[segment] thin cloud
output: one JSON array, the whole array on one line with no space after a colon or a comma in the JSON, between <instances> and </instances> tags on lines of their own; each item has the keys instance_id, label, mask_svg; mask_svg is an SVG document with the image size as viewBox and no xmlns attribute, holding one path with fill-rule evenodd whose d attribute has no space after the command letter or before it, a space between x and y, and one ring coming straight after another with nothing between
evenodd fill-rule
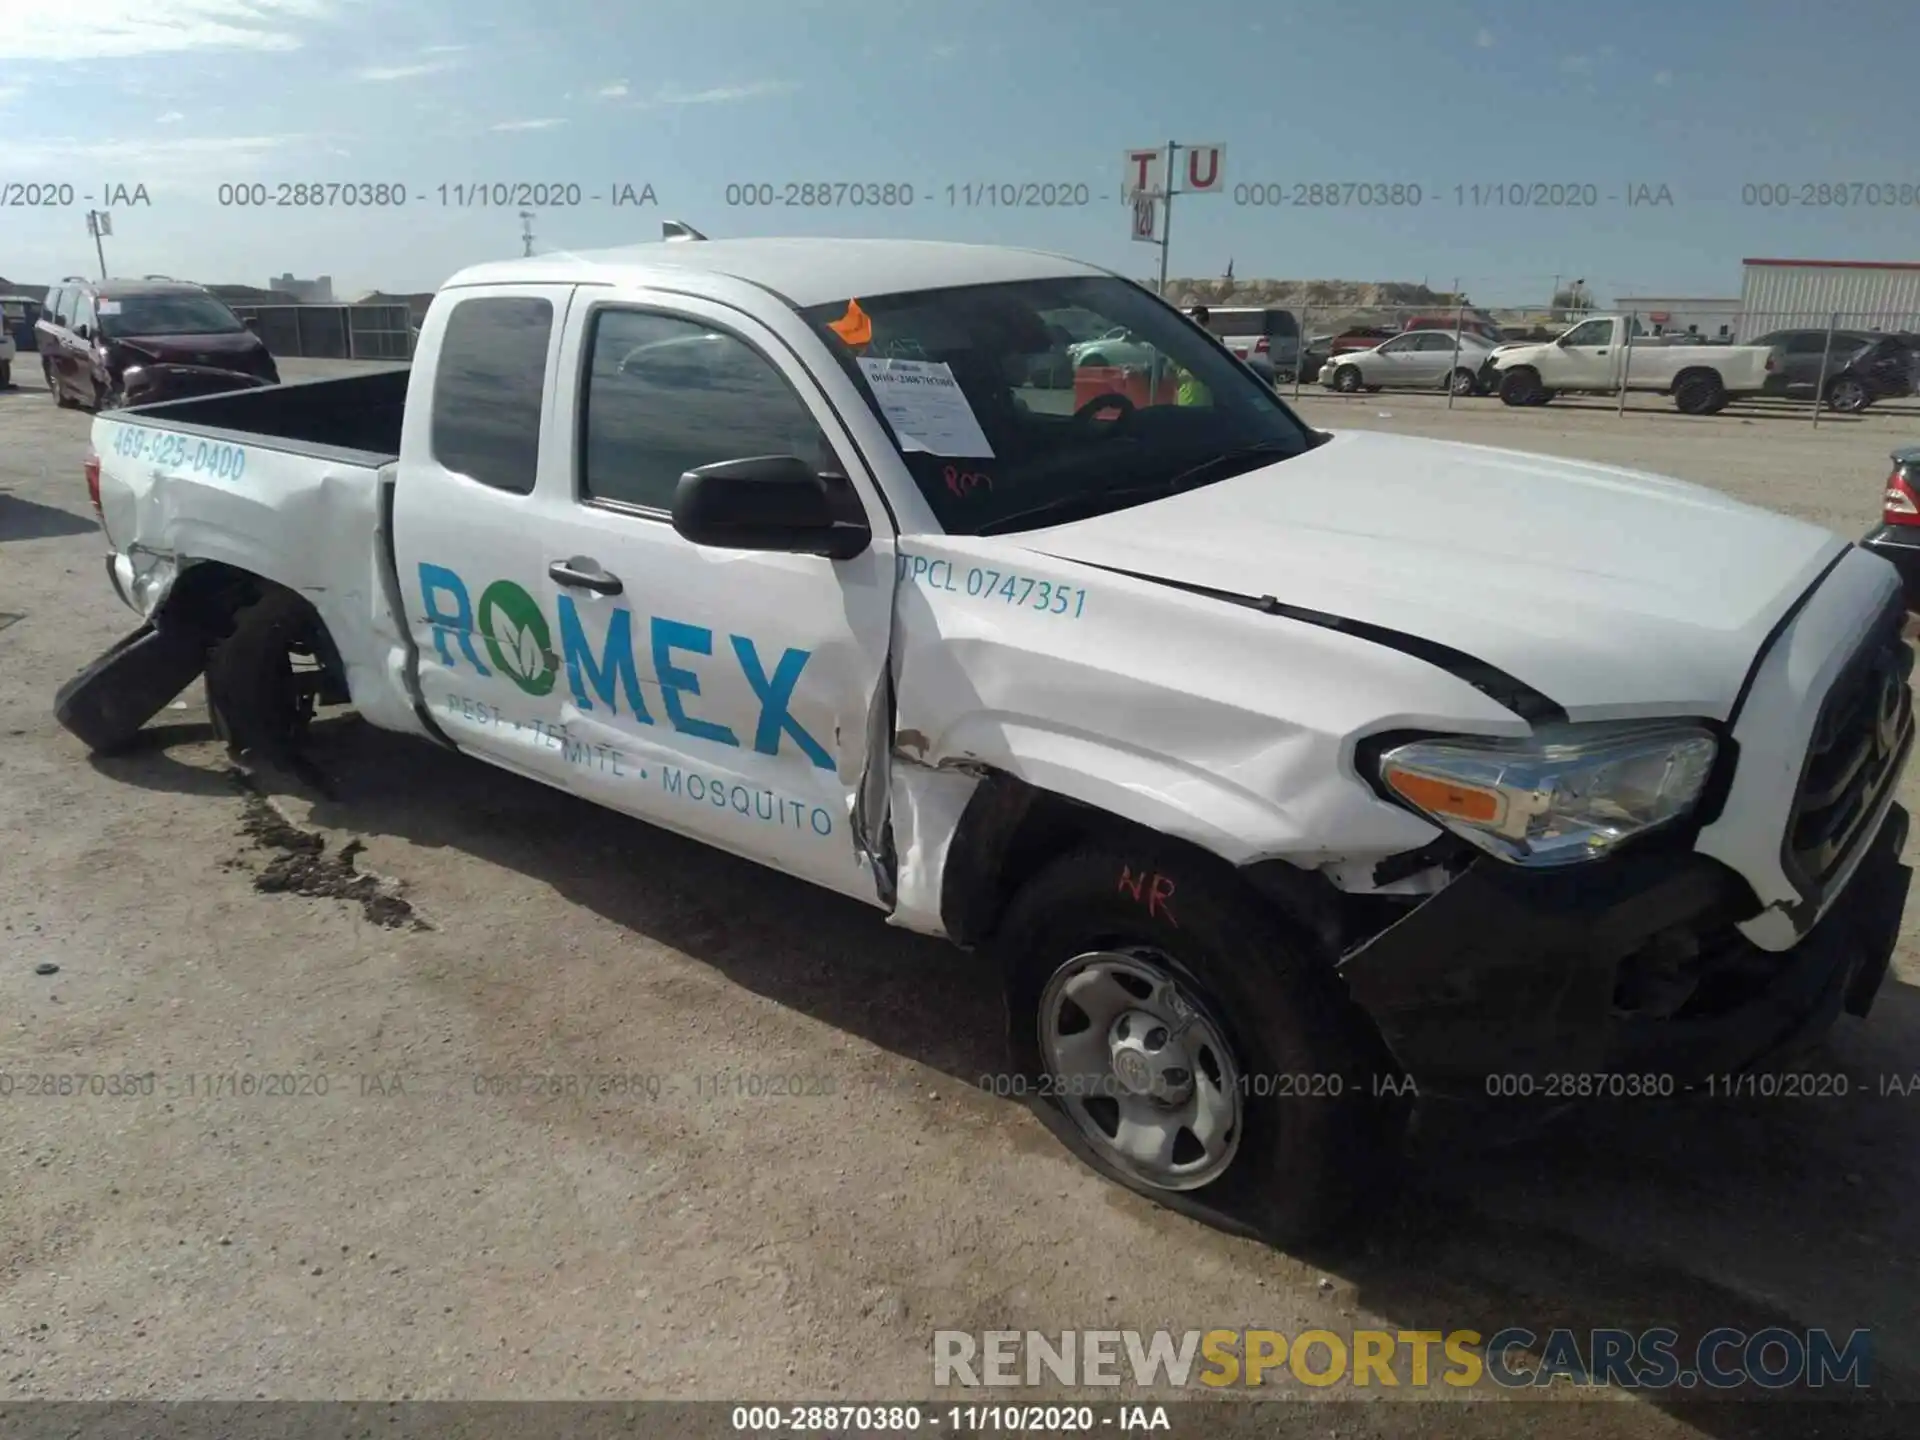
<instances>
[{"instance_id":1,"label":"thin cloud","mask_svg":"<svg viewBox=\"0 0 1920 1440\"><path fill-rule=\"evenodd\" d=\"M1672 72L1665 70L1654 73L1653 80L1656 86L1667 87L1671 85L1673 77Z\"/></svg>"},{"instance_id":2,"label":"thin cloud","mask_svg":"<svg viewBox=\"0 0 1920 1440\"><path fill-rule=\"evenodd\" d=\"M431 60L396 66L375 66L363 68L355 72L355 79L371 82L388 82L414 78L447 71L458 68L459 62L452 60Z\"/></svg>"},{"instance_id":3,"label":"thin cloud","mask_svg":"<svg viewBox=\"0 0 1920 1440\"><path fill-rule=\"evenodd\" d=\"M762 81L744 84L720 86L693 92L664 90L655 95L651 100L639 102L642 109L657 106L676 106L729 103L789 93L799 88L795 81Z\"/></svg>"},{"instance_id":4,"label":"thin cloud","mask_svg":"<svg viewBox=\"0 0 1920 1440\"><path fill-rule=\"evenodd\" d=\"M494 132L506 132L535 131L557 127L568 123L562 118L541 118L537 119L496 123L488 128Z\"/></svg>"},{"instance_id":5,"label":"thin cloud","mask_svg":"<svg viewBox=\"0 0 1920 1440\"><path fill-rule=\"evenodd\" d=\"M595 92L596 98L609 99L616 99L628 97L629 92L628 83L623 79L603 86Z\"/></svg>"},{"instance_id":6,"label":"thin cloud","mask_svg":"<svg viewBox=\"0 0 1920 1440\"><path fill-rule=\"evenodd\" d=\"M303 23L329 19L338 11L340 0L66 0L62 3L37 7L31 21L0 26L0 61L96 61L154 54L174 54L196 50L293 51L304 46Z\"/></svg>"},{"instance_id":7,"label":"thin cloud","mask_svg":"<svg viewBox=\"0 0 1920 1440\"><path fill-rule=\"evenodd\" d=\"M167 112L157 117L154 123L161 124L173 124L182 122L185 118L184 114L176 110Z\"/></svg>"},{"instance_id":8,"label":"thin cloud","mask_svg":"<svg viewBox=\"0 0 1920 1440\"><path fill-rule=\"evenodd\" d=\"M1569 73L1586 74L1591 68L1591 58L1583 53L1564 57L1561 62L1561 69Z\"/></svg>"},{"instance_id":9,"label":"thin cloud","mask_svg":"<svg viewBox=\"0 0 1920 1440\"><path fill-rule=\"evenodd\" d=\"M464 44L447 44L422 47L421 54L457 54L466 52L472 48Z\"/></svg>"},{"instance_id":10,"label":"thin cloud","mask_svg":"<svg viewBox=\"0 0 1920 1440\"><path fill-rule=\"evenodd\" d=\"M179 182L208 177L228 178L233 172L281 158L288 150L308 140L307 135L191 137L162 141L124 139L92 141L61 139L12 144L0 141L0 173L62 173L81 166L110 163L127 174L138 174L144 181L163 180Z\"/></svg>"},{"instance_id":11,"label":"thin cloud","mask_svg":"<svg viewBox=\"0 0 1920 1440\"><path fill-rule=\"evenodd\" d=\"M1478 48L1493 48L1496 42L1493 34L1489 29L1481 28L1475 36L1474 44Z\"/></svg>"},{"instance_id":12,"label":"thin cloud","mask_svg":"<svg viewBox=\"0 0 1920 1440\"><path fill-rule=\"evenodd\" d=\"M0 104L5 104L24 95L26 91L21 87L0 87Z\"/></svg>"}]
</instances>

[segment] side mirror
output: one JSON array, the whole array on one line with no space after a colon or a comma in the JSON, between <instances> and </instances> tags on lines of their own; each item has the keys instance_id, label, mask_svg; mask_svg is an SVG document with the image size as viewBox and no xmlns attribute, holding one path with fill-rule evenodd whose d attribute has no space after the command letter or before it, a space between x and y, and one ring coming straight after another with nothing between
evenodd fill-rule
<instances>
[{"instance_id":1,"label":"side mirror","mask_svg":"<svg viewBox=\"0 0 1920 1440\"><path fill-rule=\"evenodd\" d=\"M257 333L259 326L259 321L257 316L249 316L242 319L243 326L249 331Z\"/></svg>"},{"instance_id":2,"label":"side mirror","mask_svg":"<svg viewBox=\"0 0 1920 1440\"><path fill-rule=\"evenodd\" d=\"M679 480L672 508L674 530L693 544L720 548L821 555L837 560L849 559L867 550L873 536L864 518L853 518L857 508L850 491L838 498L830 487L835 481L819 474L805 461L791 454L724 461L687 471Z\"/></svg>"}]
</instances>

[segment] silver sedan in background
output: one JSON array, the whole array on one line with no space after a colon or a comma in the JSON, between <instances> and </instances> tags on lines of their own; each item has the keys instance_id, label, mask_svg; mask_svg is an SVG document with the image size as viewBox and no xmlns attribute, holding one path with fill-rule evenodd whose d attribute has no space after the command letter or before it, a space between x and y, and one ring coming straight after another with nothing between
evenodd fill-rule
<instances>
[{"instance_id":1,"label":"silver sedan in background","mask_svg":"<svg viewBox=\"0 0 1920 1440\"><path fill-rule=\"evenodd\" d=\"M1347 393L1394 388L1442 389L1450 386L1456 395L1485 393L1484 367L1494 351L1494 344L1474 333L1435 330L1406 331L1369 350L1344 352L1324 363L1318 379L1327 388Z\"/></svg>"}]
</instances>

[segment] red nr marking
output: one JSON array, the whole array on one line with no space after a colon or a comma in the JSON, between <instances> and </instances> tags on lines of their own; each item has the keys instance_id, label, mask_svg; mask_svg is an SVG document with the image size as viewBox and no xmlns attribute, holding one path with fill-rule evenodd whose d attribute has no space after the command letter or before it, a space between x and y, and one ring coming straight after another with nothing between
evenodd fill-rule
<instances>
[{"instance_id":1,"label":"red nr marking","mask_svg":"<svg viewBox=\"0 0 1920 1440\"><path fill-rule=\"evenodd\" d=\"M990 492L993 488L992 477L983 473L962 471L951 465L943 467L942 477L949 491L957 497L964 498L983 485Z\"/></svg>"},{"instance_id":2,"label":"red nr marking","mask_svg":"<svg viewBox=\"0 0 1920 1440\"><path fill-rule=\"evenodd\" d=\"M1124 863L1119 878L1119 890L1147 907L1150 916L1157 918L1164 917L1168 923L1178 928L1177 921L1168 903L1175 892L1175 883L1171 878L1157 872L1135 871Z\"/></svg>"}]
</instances>

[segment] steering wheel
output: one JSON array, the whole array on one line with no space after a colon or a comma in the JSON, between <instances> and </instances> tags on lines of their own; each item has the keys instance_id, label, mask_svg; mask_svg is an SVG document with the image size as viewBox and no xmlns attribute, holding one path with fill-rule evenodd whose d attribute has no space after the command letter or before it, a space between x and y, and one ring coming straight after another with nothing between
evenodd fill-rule
<instances>
[{"instance_id":1,"label":"steering wheel","mask_svg":"<svg viewBox=\"0 0 1920 1440\"><path fill-rule=\"evenodd\" d=\"M1125 395L1118 392L1107 392L1093 398L1075 410L1072 418L1075 425L1084 428L1090 428L1096 416L1108 410L1118 410L1112 425L1117 430L1123 428L1129 423L1137 412L1137 406Z\"/></svg>"}]
</instances>

